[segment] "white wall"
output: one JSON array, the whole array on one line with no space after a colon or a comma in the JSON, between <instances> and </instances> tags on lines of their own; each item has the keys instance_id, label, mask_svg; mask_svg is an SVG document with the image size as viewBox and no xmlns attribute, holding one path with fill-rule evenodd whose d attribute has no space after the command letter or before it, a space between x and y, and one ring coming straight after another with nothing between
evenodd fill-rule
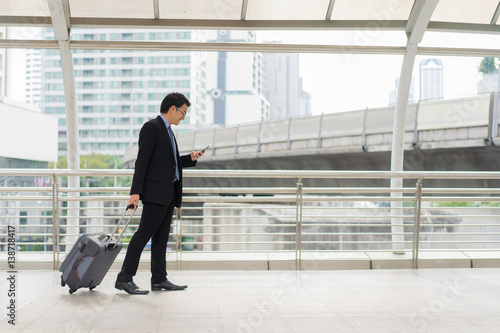
<instances>
[{"instance_id":1,"label":"white wall","mask_svg":"<svg viewBox=\"0 0 500 333\"><path fill-rule=\"evenodd\" d=\"M257 95L226 95L226 107L228 111L226 114L226 125L232 125L242 123L253 122L262 120L261 109L262 111L261 104L262 99Z\"/></svg>"},{"instance_id":2,"label":"white wall","mask_svg":"<svg viewBox=\"0 0 500 333\"><path fill-rule=\"evenodd\" d=\"M58 135L58 126L57 119L51 116L42 114L32 109L32 106L22 103L18 103L4 97L0 102L0 156L4 157L29 160L53 162L57 161Z\"/></svg>"}]
</instances>

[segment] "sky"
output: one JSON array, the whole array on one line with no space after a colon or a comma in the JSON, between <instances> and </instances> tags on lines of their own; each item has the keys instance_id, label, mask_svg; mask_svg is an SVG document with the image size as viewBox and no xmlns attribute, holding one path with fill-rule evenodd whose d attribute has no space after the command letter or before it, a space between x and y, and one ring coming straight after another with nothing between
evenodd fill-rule
<instances>
[{"instance_id":1,"label":"sky","mask_svg":"<svg viewBox=\"0 0 500 333\"><path fill-rule=\"evenodd\" d=\"M303 79L303 88L312 94L312 109L314 114L329 113L385 106L389 104L389 92L395 88L395 80L400 77L403 55L365 55L343 54L338 55L302 53L300 57L300 75ZM432 56L417 56L415 61L412 75L413 79L415 98L419 97L419 64L423 59L436 58L441 60L443 64L443 94L445 99L458 98L476 94L477 83L482 77L477 69L482 57ZM348 44L368 46L405 46L406 38L403 32L382 32L368 36L360 32L316 32L312 35L307 32L302 33L286 31L279 32L257 32L258 42L282 39L285 43L343 45ZM427 32L420 45L428 47L450 47L465 48L469 47L490 48L494 45L500 45L500 36L468 34L433 33Z\"/></svg>"},{"instance_id":2,"label":"sky","mask_svg":"<svg viewBox=\"0 0 500 333\"><path fill-rule=\"evenodd\" d=\"M389 104L389 92L395 88L395 80L400 76L403 55L368 55L300 53L299 73L303 80L303 89L312 95L312 114L330 113L385 106ZM362 31L353 32L309 31L257 31L257 42L279 41L286 43L333 45L356 45L405 46L406 38L404 32L372 32L368 35ZM418 99L418 69L420 61L430 58L440 59L443 63L443 87L445 99L476 95L477 82L482 78L477 69L482 57L430 56L416 56L413 73L414 97ZM492 45L500 45L500 36L468 34L447 34L426 32L420 46L430 47L461 47L492 48ZM16 75L12 75L12 98L24 100L24 75L17 75L20 68L24 68L23 50L12 50L13 54L12 68ZM17 35L30 39L37 39L37 31L23 29L17 31Z\"/></svg>"}]
</instances>

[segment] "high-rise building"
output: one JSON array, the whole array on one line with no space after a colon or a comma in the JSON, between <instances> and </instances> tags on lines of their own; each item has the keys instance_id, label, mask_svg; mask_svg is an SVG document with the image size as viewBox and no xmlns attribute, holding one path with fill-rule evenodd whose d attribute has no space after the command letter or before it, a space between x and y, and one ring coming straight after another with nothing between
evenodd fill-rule
<instances>
[{"instance_id":1,"label":"high-rise building","mask_svg":"<svg viewBox=\"0 0 500 333\"><path fill-rule=\"evenodd\" d=\"M230 125L245 122L257 121L270 118L270 109L265 90L265 70L263 53L257 52L225 52L208 53L208 55L207 78L210 95L213 101L213 123L219 125ZM235 31L222 31L212 32L209 40L216 42L255 42L255 32Z\"/></svg>"},{"instance_id":2,"label":"high-rise building","mask_svg":"<svg viewBox=\"0 0 500 333\"><path fill-rule=\"evenodd\" d=\"M397 102L397 95L399 84L399 78L395 78L395 89L391 90L389 94L389 105L395 105ZM408 103L414 103L415 101L414 86L414 82L413 77L411 80L409 92L408 97Z\"/></svg>"},{"instance_id":3,"label":"high-rise building","mask_svg":"<svg viewBox=\"0 0 500 333\"><path fill-rule=\"evenodd\" d=\"M7 59L7 55L8 49L6 48L0 48L0 97L2 97L6 95L6 89L7 83L6 85ZM0 39L5 39L6 37L7 32L7 28L5 27L0 27Z\"/></svg>"},{"instance_id":4,"label":"high-rise building","mask_svg":"<svg viewBox=\"0 0 500 333\"><path fill-rule=\"evenodd\" d=\"M26 81L25 85L26 89L25 102L34 105L38 108L40 108L41 94L41 61L42 51L39 49L26 49Z\"/></svg>"},{"instance_id":5,"label":"high-rise building","mask_svg":"<svg viewBox=\"0 0 500 333\"><path fill-rule=\"evenodd\" d=\"M169 92L181 92L193 103L186 118L176 129L177 134L205 125L207 119L205 81L206 52L174 51L109 50L73 50L73 58L75 75L79 138L79 151L82 156L92 153L118 155L122 155L128 147L136 143L140 129L144 122L159 115L161 101ZM67 154L67 136L64 89L59 54L58 50L42 50L42 75L41 79L42 93L41 107L44 113L56 115L59 119L59 155ZM199 42L205 40L204 31L135 30L123 29L73 29L71 39L76 40L98 40L102 41L137 40L168 41L188 41ZM47 30L43 30L44 39L53 39L53 33Z\"/></svg>"},{"instance_id":6,"label":"high-rise building","mask_svg":"<svg viewBox=\"0 0 500 333\"><path fill-rule=\"evenodd\" d=\"M422 101L436 99L443 99L443 65L440 59L427 59L421 61L419 66L420 72L420 100Z\"/></svg>"},{"instance_id":7,"label":"high-rise building","mask_svg":"<svg viewBox=\"0 0 500 333\"><path fill-rule=\"evenodd\" d=\"M266 90L267 98L270 104L270 119L280 119L287 118L291 116L298 116L300 113L300 104L301 90L299 78L299 55L295 53L264 53L266 72Z\"/></svg>"},{"instance_id":8,"label":"high-rise building","mask_svg":"<svg viewBox=\"0 0 500 333\"><path fill-rule=\"evenodd\" d=\"M299 110L299 114L300 116L304 116L311 115L312 113L312 107L311 103L312 97L311 99L311 94L303 90L302 82L302 78L299 79L300 85L300 95Z\"/></svg>"}]
</instances>

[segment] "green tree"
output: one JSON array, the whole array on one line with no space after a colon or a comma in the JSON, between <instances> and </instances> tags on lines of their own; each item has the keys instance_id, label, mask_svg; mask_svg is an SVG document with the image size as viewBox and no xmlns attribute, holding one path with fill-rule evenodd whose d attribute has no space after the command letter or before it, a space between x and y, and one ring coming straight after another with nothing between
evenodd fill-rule
<instances>
[{"instance_id":1,"label":"green tree","mask_svg":"<svg viewBox=\"0 0 500 333\"><path fill-rule=\"evenodd\" d=\"M478 72L483 73L481 74L485 75L494 71L497 69L497 66L495 62L495 58L493 57L486 57L482 59L478 67Z\"/></svg>"},{"instance_id":2,"label":"green tree","mask_svg":"<svg viewBox=\"0 0 500 333\"><path fill-rule=\"evenodd\" d=\"M121 169L123 166L123 159L119 156L95 154L89 154L91 155L80 156L80 169L84 170L87 169ZM114 177L81 177L81 186L101 187L114 186ZM67 156L60 156L56 164L56 169L67 169L68 165ZM131 181L129 177L117 177L117 186L130 186ZM48 167L53 168L55 164L51 163Z\"/></svg>"}]
</instances>

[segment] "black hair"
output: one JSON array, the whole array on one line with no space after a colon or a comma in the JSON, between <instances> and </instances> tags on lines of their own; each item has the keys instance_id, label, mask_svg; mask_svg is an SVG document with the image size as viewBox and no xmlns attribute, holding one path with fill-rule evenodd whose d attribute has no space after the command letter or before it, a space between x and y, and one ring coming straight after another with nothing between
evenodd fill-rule
<instances>
[{"instance_id":1,"label":"black hair","mask_svg":"<svg viewBox=\"0 0 500 333\"><path fill-rule=\"evenodd\" d=\"M161 104L161 107L160 112L163 113L167 113L170 108L174 105L179 108L183 105L185 104L189 107L191 104L189 100L184 95L180 93L175 92L167 95L163 100Z\"/></svg>"}]
</instances>

